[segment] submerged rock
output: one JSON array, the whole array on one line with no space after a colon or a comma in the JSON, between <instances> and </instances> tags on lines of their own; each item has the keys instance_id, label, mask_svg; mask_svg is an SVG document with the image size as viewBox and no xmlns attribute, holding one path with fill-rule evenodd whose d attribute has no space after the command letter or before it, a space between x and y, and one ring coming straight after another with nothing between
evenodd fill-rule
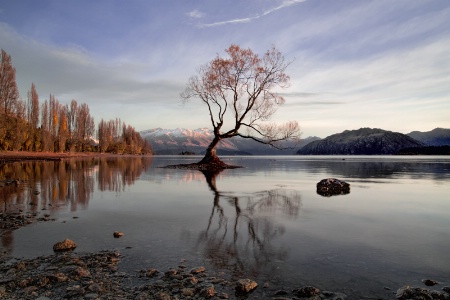
<instances>
[{"instance_id":1,"label":"submerged rock","mask_svg":"<svg viewBox=\"0 0 450 300\"><path fill-rule=\"evenodd\" d=\"M343 181L333 178L329 178L327 179L323 179L319 182L318 182L316 186L317 188L317 193L323 196L328 196L346 194L350 193L350 186L347 182Z\"/></svg>"}]
</instances>

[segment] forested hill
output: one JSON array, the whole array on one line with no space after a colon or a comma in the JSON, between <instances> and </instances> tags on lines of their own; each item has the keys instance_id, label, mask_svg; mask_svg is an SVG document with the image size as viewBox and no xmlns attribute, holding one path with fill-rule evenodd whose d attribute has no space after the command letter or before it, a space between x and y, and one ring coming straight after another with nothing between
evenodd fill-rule
<instances>
[{"instance_id":1,"label":"forested hill","mask_svg":"<svg viewBox=\"0 0 450 300\"><path fill-rule=\"evenodd\" d=\"M422 147L426 145L404 134L380 129L364 128L356 130L347 130L343 132L329 136L324 139L311 142L299 150L298 150L297 154L306 155L372 155L395 154L401 149L405 148Z\"/></svg>"}]
</instances>

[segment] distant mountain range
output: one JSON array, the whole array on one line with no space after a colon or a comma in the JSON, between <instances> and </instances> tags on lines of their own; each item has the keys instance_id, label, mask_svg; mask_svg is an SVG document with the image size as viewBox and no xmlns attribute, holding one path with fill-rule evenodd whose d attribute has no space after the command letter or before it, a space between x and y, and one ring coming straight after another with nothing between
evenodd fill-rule
<instances>
[{"instance_id":1,"label":"distant mountain range","mask_svg":"<svg viewBox=\"0 0 450 300\"><path fill-rule=\"evenodd\" d=\"M204 154L205 150L213 138L213 131L207 128L201 128L196 130L179 128L175 129L168 129L156 128L140 132L142 137L148 141L152 146L154 152L159 155L175 155L184 152L189 152L197 154ZM297 144L293 143L289 145L290 149L278 150L268 145L262 144L250 139L246 139L239 137L221 140L217 150L218 155L289 155L294 154L300 148L312 141L319 139L318 137L310 137L303 139Z\"/></svg>"},{"instance_id":2,"label":"distant mountain range","mask_svg":"<svg viewBox=\"0 0 450 300\"><path fill-rule=\"evenodd\" d=\"M301 154L305 155L360 154L397 154L401 149L422 148L428 146L437 146L450 145L450 129L437 128L428 132L414 131L408 134L404 134L381 129L361 128L357 130L349 130L320 139L319 137L309 137L301 139L300 143L290 145L291 149L279 150L252 140L239 137L222 140L219 145L217 151L219 155L282 155ZM175 129L168 129L157 128L141 131L141 136L152 145L154 153L161 155L167 154L174 155L184 152L203 155L213 136L212 130L205 128L195 129L197 130L179 128Z\"/></svg>"},{"instance_id":3,"label":"distant mountain range","mask_svg":"<svg viewBox=\"0 0 450 300\"><path fill-rule=\"evenodd\" d=\"M356 130L347 130L341 133L335 134L321 140L311 142L296 152L297 154L306 155L372 155L395 154L404 148L423 147L427 145L404 134L380 129L364 128Z\"/></svg>"},{"instance_id":4,"label":"distant mountain range","mask_svg":"<svg viewBox=\"0 0 450 300\"><path fill-rule=\"evenodd\" d=\"M433 129L433 130L426 132L414 131L408 134L407 135L429 146L439 146L450 145L450 129L438 128Z\"/></svg>"}]
</instances>

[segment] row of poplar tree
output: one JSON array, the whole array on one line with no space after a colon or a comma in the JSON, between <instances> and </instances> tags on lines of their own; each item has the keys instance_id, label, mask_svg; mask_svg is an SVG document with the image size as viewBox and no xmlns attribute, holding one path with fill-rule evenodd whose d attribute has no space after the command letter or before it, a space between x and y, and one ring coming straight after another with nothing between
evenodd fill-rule
<instances>
[{"instance_id":1,"label":"row of poplar tree","mask_svg":"<svg viewBox=\"0 0 450 300\"><path fill-rule=\"evenodd\" d=\"M104 152L124 154L146 154L151 153L151 147L132 126L127 125L118 118L109 121L101 120L96 130L94 119L90 114L88 105L84 103L78 104L76 100L72 100L69 104L63 105L52 95L41 104L34 83L32 84L26 101L20 99L15 76L16 71L12 64L11 56L2 49L1 54L0 77L0 150L27 151L74 152Z\"/></svg>"}]
</instances>

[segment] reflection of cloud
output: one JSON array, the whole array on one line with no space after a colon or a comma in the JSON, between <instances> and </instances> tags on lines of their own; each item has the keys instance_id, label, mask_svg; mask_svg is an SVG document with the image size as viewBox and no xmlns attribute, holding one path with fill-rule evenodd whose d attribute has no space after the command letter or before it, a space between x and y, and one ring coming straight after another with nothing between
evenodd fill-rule
<instances>
[{"instance_id":1,"label":"reflection of cloud","mask_svg":"<svg viewBox=\"0 0 450 300\"><path fill-rule=\"evenodd\" d=\"M251 17L239 18L223 21L206 24L201 24L200 27L212 27L224 25L228 24L232 24L247 23L252 21L253 20L258 19L276 11L290 6L299 3L307 1L305 0L286 0L281 3L283 4L267 10L261 13Z\"/></svg>"}]
</instances>

